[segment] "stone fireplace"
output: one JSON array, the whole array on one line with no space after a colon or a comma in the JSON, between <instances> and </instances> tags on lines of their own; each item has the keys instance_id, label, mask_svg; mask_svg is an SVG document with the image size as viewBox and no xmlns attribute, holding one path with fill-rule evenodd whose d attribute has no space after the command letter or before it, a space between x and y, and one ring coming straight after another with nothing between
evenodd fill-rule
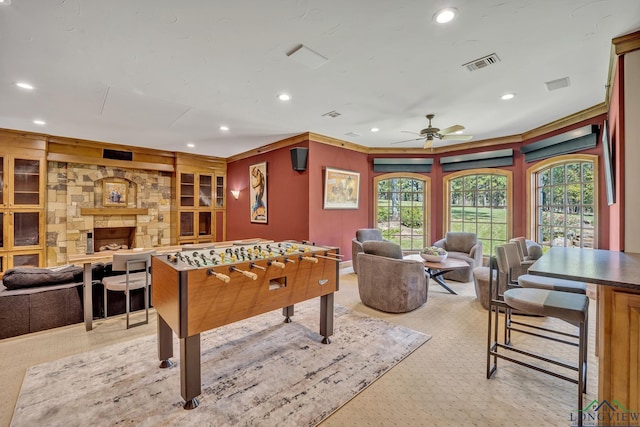
<instances>
[{"instance_id":1,"label":"stone fireplace","mask_svg":"<svg viewBox=\"0 0 640 427\"><path fill-rule=\"evenodd\" d=\"M82 254L87 252L87 234L93 232L94 251L98 252L101 246L105 246L113 243L126 245L131 248L141 248L171 245L171 207L173 174L169 172L137 169L123 169L105 166L48 161L47 196L47 265L57 265L66 264L68 254ZM116 181L126 185L126 204L122 206L115 206L104 203L104 182L112 182Z\"/></svg>"}]
</instances>

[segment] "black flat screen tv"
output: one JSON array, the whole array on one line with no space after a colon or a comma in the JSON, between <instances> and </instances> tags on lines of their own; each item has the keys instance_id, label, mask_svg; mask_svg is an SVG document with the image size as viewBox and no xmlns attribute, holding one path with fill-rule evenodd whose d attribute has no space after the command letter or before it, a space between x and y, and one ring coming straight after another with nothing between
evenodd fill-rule
<instances>
[{"instance_id":1,"label":"black flat screen tv","mask_svg":"<svg viewBox=\"0 0 640 427\"><path fill-rule=\"evenodd\" d=\"M603 151L603 158L605 178L605 183L608 205L613 205L615 202L615 176L614 165L615 153L612 145L609 141L608 124L605 119L602 129L601 139Z\"/></svg>"}]
</instances>

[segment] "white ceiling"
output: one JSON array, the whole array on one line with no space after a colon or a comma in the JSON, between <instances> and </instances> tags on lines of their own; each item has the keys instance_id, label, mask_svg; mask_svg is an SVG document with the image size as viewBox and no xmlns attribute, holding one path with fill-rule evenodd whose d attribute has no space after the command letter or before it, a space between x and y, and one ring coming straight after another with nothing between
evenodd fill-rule
<instances>
[{"instance_id":1,"label":"white ceiling","mask_svg":"<svg viewBox=\"0 0 640 427\"><path fill-rule=\"evenodd\" d=\"M227 157L308 131L371 147L422 147L421 141L395 145L390 144L413 137L402 130L418 132L427 125L425 114L436 113L433 125L442 129L460 123L475 141L519 134L604 102L612 38L640 29L640 0L395 0L171 0L14 0L0 8L0 127L136 146ZM314 70L286 55L301 43L329 59ZM461 65L494 52L501 62L471 73ZM458 18L446 26L431 21L437 9L451 5L459 10ZM544 82L567 77L571 86L548 92ZM37 88L29 92L15 86L17 81L27 81ZM293 99L285 104L276 98L280 92L290 93ZM506 91L518 94L512 101L499 100ZM43 127L31 123L35 118L47 121ZM337 117L322 116L331 110L341 114ZM230 126L229 132L219 130L220 125Z\"/></svg>"}]
</instances>

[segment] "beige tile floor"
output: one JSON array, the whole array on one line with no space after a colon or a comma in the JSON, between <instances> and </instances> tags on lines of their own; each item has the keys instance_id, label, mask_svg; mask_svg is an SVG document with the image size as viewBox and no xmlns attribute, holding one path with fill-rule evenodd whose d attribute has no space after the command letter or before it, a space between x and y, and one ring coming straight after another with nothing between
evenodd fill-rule
<instances>
[{"instance_id":1,"label":"beige tile floor","mask_svg":"<svg viewBox=\"0 0 640 427\"><path fill-rule=\"evenodd\" d=\"M350 268L341 269L340 290L336 295L336 303L357 311L430 334L433 338L323 422L322 427L350 426L570 426L569 413L576 408L576 385L500 360L498 373L490 380L486 380L487 313L476 300L472 283L448 282L460 295L453 295L431 282L427 304L413 312L402 314L382 313L362 305L358 296L356 276ZM8 339L0 340L0 358L4 367L0 372L0 382L3 391L0 395L0 427L9 425L26 369L30 366L156 332L156 318L153 312L150 324L125 331L123 316L96 321L93 330L89 332L80 324ZM595 306L592 300L591 308L589 384L585 402L590 402L597 395L597 360L593 354ZM554 346L567 357L573 357L573 348Z\"/></svg>"}]
</instances>

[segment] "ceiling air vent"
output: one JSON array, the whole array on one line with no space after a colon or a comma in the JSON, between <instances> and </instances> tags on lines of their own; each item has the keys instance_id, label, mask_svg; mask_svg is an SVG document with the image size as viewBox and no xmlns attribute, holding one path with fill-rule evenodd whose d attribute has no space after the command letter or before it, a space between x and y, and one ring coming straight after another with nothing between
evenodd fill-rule
<instances>
[{"instance_id":1,"label":"ceiling air vent","mask_svg":"<svg viewBox=\"0 0 640 427\"><path fill-rule=\"evenodd\" d=\"M550 81L545 82L546 87L548 91L551 91L567 87L570 85L569 77L565 77L565 78L558 79Z\"/></svg>"},{"instance_id":2,"label":"ceiling air vent","mask_svg":"<svg viewBox=\"0 0 640 427\"><path fill-rule=\"evenodd\" d=\"M462 66L466 68L470 71L475 71L497 63L501 61L497 55L494 53L478 59L477 59L462 65Z\"/></svg>"},{"instance_id":3,"label":"ceiling air vent","mask_svg":"<svg viewBox=\"0 0 640 427\"><path fill-rule=\"evenodd\" d=\"M334 118L340 116L341 114L334 110L331 111L326 113L322 115L323 117L325 116Z\"/></svg>"}]
</instances>

